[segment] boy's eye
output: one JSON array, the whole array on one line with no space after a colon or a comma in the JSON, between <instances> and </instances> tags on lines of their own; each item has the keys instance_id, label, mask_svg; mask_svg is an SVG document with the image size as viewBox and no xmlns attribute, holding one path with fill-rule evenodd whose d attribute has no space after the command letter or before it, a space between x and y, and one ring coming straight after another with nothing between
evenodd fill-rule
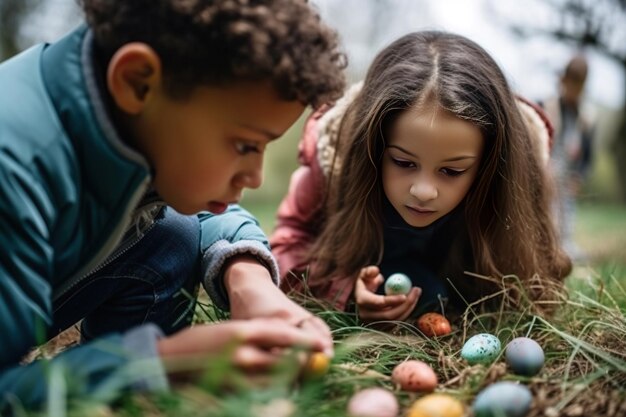
<instances>
[{"instance_id":1,"label":"boy's eye","mask_svg":"<svg viewBox=\"0 0 626 417\"><path fill-rule=\"evenodd\" d=\"M242 141L238 141L235 143L235 147L238 153L242 155L246 155L252 153L259 153L260 151L257 145Z\"/></svg>"},{"instance_id":2,"label":"boy's eye","mask_svg":"<svg viewBox=\"0 0 626 417\"><path fill-rule=\"evenodd\" d=\"M461 175L466 171L464 170L456 170L448 168L442 168L441 171L444 175L452 177L456 177Z\"/></svg>"},{"instance_id":3,"label":"boy's eye","mask_svg":"<svg viewBox=\"0 0 626 417\"><path fill-rule=\"evenodd\" d=\"M410 168L415 167L415 164L413 162L405 160L393 158L391 158L394 164L402 168Z\"/></svg>"}]
</instances>

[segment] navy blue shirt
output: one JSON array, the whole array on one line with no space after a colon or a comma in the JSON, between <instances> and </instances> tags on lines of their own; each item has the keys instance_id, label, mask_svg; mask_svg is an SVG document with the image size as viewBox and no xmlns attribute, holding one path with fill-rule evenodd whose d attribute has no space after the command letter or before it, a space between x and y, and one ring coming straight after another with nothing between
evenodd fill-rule
<instances>
[{"instance_id":1,"label":"navy blue shirt","mask_svg":"<svg viewBox=\"0 0 626 417\"><path fill-rule=\"evenodd\" d=\"M384 250L382 262L379 266L382 275L386 278L394 273L403 273L411 279L413 286L421 287L422 293L412 316L416 316L429 311L441 311L448 298L448 283L438 274L449 253L451 243L458 231L454 229L458 219L463 213L462 204L446 215L425 227L414 227L405 222L386 197L383 203L384 223L383 228ZM384 289L382 284L377 291L382 294Z\"/></svg>"}]
</instances>

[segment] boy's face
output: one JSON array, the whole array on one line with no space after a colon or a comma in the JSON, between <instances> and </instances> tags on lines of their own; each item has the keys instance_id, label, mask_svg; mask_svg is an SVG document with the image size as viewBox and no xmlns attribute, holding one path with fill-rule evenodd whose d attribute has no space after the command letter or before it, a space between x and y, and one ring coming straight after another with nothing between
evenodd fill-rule
<instances>
[{"instance_id":1,"label":"boy's face","mask_svg":"<svg viewBox=\"0 0 626 417\"><path fill-rule=\"evenodd\" d=\"M131 130L139 150L145 154L155 172L154 186L165 202L180 213L191 214L207 210L217 214L223 212L229 203L234 203L240 200L244 188L258 188L262 182L262 163L265 150L270 141L280 136L294 123L304 110L304 106L299 102L282 100L268 83L244 82L223 87L199 87L185 100L174 100L161 90L153 91L140 114L136 115L131 123Z\"/></svg>"},{"instance_id":2,"label":"boy's face","mask_svg":"<svg viewBox=\"0 0 626 417\"><path fill-rule=\"evenodd\" d=\"M462 201L476 177L482 154L484 140L480 129L474 125L437 108L436 110L422 111L410 109L400 114L390 129L387 145L382 161L382 179L385 195L406 223L415 227L425 227L449 213Z\"/></svg>"}]
</instances>

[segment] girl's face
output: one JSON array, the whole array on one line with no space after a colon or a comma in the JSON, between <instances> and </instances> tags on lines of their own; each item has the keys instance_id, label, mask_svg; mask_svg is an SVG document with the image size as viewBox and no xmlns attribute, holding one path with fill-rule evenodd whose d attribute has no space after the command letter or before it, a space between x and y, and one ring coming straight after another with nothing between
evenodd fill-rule
<instances>
[{"instance_id":1,"label":"girl's face","mask_svg":"<svg viewBox=\"0 0 626 417\"><path fill-rule=\"evenodd\" d=\"M436 107L430 107L426 110L411 108L399 115L388 132L387 145L383 158L382 169L382 179L385 195L406 223L415 227L425 227L449 213L463 200L477 175L484 144L483 136L479 128Z\"/></svg>"}]
</instances>

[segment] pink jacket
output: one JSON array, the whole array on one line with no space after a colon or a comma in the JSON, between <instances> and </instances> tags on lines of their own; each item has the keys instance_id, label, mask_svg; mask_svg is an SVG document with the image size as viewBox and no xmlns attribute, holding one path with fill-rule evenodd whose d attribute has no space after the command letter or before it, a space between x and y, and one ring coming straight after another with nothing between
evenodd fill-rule
<instances>
[{"instance_id":1,"label":"pink jacket","mask_svg":"<svg viewBox=\"0 0 626 417\"><path fill-rule=\"evenodd\" d=\"M281 272L281 287L285 292L294 291L303 291L305 284L315 297L332 301L334 306L341 310L344 310L353 288L352 280L347 278L320 283L313 285L304 279L307 274L306 254L320 231L316 218L323 208L326 190L326 176L319 162L317 146L318 138L318 121L329 108L325 107L312 114L307 121L299 147L298 159L301 165L292 175L288 192L278 208L276 227L270 239L272 251L276 258Z\"/></svg>"},{"instance_id":2,"label":"pink jacket","mask_svg":"<svg viewBox=\"0 0 626 417\"><path fill-rule=\"evenodd\" d=\"M326 154L328 148L335 145L326 143L329 136L336 136L339 121L347 105L360 89L358 85L351 89L335 107L325 107L312 114L307 120L299 147L298 159L301 165L292 175L288 192L279 206L276 227L270 239L271 248L278 262L281 278L281 288L286 292L292 291L301 292L306 286L315 297L329 301L340 310L345 310L354 286L354 277L336 277L331 280L314 284L305 279L307 275L306 255L320 231L321 224L317 220L325 201L327 169L322 165L333 157ZM520 110L534 136L538 141L542 159L547 163L552 140L552 125L540 107L520 97L518 101ZM321 136L326 137L323 145L318 143Z\"/></svg>"}]
</instances>

